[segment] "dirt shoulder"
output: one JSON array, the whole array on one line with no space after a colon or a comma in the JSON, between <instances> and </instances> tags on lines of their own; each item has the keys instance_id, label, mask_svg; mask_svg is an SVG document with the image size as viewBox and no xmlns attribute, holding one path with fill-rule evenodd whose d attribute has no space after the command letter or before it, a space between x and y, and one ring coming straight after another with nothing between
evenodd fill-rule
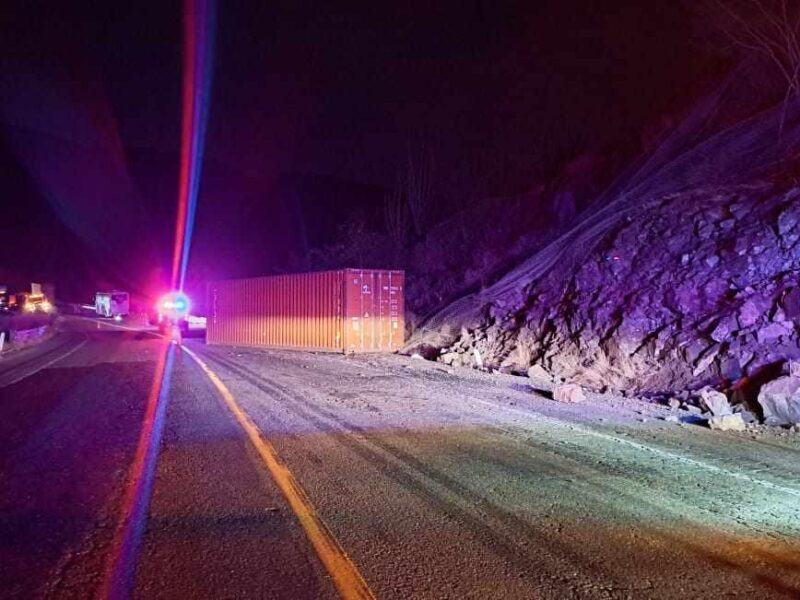
<instances>
[{"instance_id":1,"label":"dirt shoulder","mask_svg":"<svg viewBox=\"0 0 800 600\"><path fill-rule=\"evenodd\" d=\"M635 399L588 394L583 404L564 404L550 399L548 386L522 377L489 374L393 355L347 357L337 355L208 346L190 343L215 369L300 481L334 533L381 597L424 597L430 595L501 597L719 597L769 597L800 592L796 556L800 550L800 436L786 432L718 432L687 422L669 422L670 410Z\"/></svg>"}]
</instances>

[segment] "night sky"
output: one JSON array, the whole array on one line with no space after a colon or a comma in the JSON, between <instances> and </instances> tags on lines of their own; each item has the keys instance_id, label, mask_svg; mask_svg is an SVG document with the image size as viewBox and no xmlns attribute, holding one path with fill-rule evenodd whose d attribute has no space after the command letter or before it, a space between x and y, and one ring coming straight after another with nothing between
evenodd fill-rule
<instances>
[{"instance_id":1,"label":"night sky","mask_svg":"<svg viewBox=\"0 0 800 600\"><path fill-rule=\"evenodd\" d=\"M209 127L190 280L255 275L292 268L309 248L328 242L351 213L361 211L376 228L380 201L410 145L429 147L436 158L435 192L449 211L461 207L465 165L492 163L482 189L492 196L518 193L551 175L560 163L582 152L605 153L635 149L645 125L676 106L703 78L704 61L685 7L675 2L598 2L565 0L540 2L401 2L397 3L219 2ZM180 2L12 3L2 10L0 89L0 188L2 194L0 279L18 287L33 279L52 281L70 299L86 299L96 288L111 285L153 294L169 267L177 192L181 80L181 6Z\"/></svg>"}]
</instances>

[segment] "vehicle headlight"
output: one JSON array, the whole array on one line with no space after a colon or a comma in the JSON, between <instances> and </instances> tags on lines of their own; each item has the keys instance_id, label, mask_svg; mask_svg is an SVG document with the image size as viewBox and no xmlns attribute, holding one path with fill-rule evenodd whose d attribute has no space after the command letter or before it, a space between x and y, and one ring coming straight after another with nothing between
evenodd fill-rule
<instances>
[{"instance_id":1,"label":"vehicle headlight","mask_svg":"<svg viewBox=\"0 0 800 600\"><path fill-rule=\"evenodd\" d=\"M40 305L42 311L48 313L52 311L52 304L48 301L44 300Z\"/></svg>"},{"instance_id":2,"label":"vehicle headlight","mask_svg":"<svg viewBox=\"0 0 800 600\"><path fill-rule=\"evenodd\" d=\"M35 304L28 302L29 303L25 303L23 309L27 312L34 312L36 308Z\"/></svg>"}]
</instances>

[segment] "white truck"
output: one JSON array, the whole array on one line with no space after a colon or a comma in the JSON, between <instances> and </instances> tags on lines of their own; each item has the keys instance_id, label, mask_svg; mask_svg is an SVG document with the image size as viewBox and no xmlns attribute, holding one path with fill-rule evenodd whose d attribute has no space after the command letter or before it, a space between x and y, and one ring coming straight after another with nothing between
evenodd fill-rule
<instances>
[{"instance_id":1,"label":"white truck","mask_svg":"<svg viewBox=\"0 0 800 600\"><path fill-rule=\"evenodd\" d=\"M98 316L111 318L125 316L129 314L130 309L129 294L126 292L117 290L109 292L97 292L95 300L95 311Z\"/></svg>"}]
</instances>

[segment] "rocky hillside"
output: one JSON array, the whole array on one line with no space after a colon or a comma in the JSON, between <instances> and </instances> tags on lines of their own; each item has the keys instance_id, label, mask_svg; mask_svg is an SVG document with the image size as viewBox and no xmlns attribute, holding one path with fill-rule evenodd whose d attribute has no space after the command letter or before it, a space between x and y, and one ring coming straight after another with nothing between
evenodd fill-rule
<instances>
[{"instance_id":1,"label":"rocky hillside","mask_svg":"<svg viewBox=\"0 0 800 600\"><path fill-rule=\"evenodd\" d=\"M529 287L522 306L509 306L499 301L490 307L485 325L465 334L441 356L445 362L473 363L475 346L486 363L525 371L531 363L538 363L554 375L598 389L668 390L677 387L732 381L781 360L800 356L795 319L800 319L800 188L782 189L766 186L684 193L664 199L658 206L636 218L627 219L598 246L588 259L566 282L557 268Z\"/></svg>"},{"instance_id":2,"label":"rocky hillside","mask_svg":"<svg viewBox=\"0 0 800 600\"><path fill-rule=\"evenodd\" d=\"M523 372L535 364L556 377L597 389L659 393L708 385L738 385L780 368L788 359L800 357L800 189L787 174L787 158L796 155L797 146L789 143L798 133L796 114L784 124L784 147L776 154L777 113L770 113L723 131L699 143L673 145L669 154L649 163L578 224L575 229L535 255L494 286L446 308L415 335L409 349L424 352L450 364L473 364Z\"/></svg>"}]
</instances>

